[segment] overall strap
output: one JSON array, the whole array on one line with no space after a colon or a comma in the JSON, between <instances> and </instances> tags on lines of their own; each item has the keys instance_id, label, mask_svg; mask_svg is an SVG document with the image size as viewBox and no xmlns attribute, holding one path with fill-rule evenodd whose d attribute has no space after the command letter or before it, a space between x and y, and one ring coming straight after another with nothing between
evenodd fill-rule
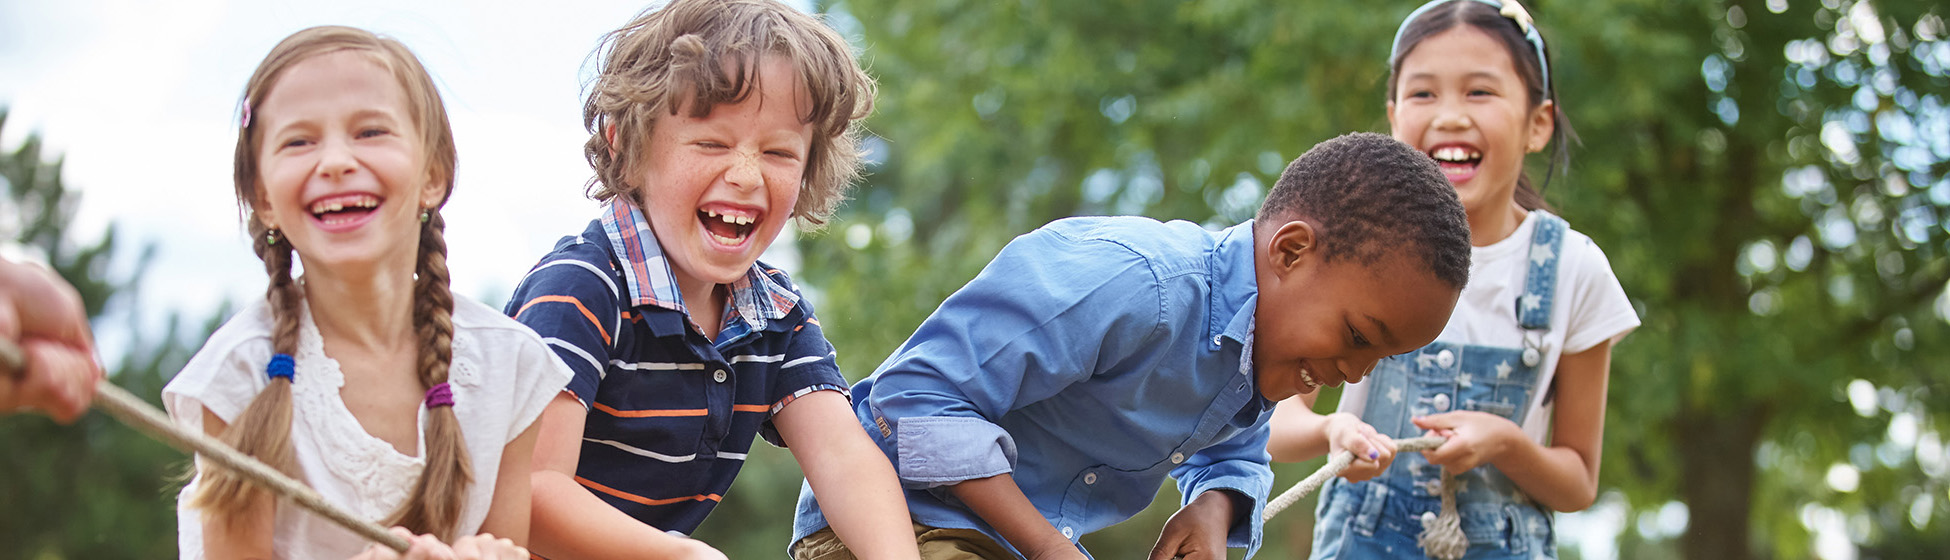
<instances>
[{"instance_id":1,"label":"overall strap","mask_svg":"<svg viewBox=\"0 0 1950 560\"><path fill-rule=\"evenodd\" d=\"M1524 292L1518 299L1516 309L1519 323L1525 330L1549 330L1559 260L1565 230L1569 228L1563 219L1549 212L1535 211L1537 219L1528 252L1528 267Z\"/></svg>"}]
</instances>

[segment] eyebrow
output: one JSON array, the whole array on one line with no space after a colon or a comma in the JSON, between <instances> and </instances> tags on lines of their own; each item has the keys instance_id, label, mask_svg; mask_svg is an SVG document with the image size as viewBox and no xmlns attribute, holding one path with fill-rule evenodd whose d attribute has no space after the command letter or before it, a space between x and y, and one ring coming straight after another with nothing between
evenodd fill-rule
<instances>
[{"instance_id":1,"label":"eyebrow","mask_svg":"<svg viewBox=\"0 0 1950 560\"><path fill-rule=\"evenodd\" d=\"M1461 77L1466 80L1470 79L1483 78L1495 79L1498 73L1488 70L1475 70L1465 74ZM1424 71L1410 74L1404 77L1403 81L1419 79L1437 79L1436 73Z\"/></svg>"},{"instance_id":2,"label":"eyebrow","mask_svg":"<svg viewBox=\"0 0 1950 560\"><path fill-rule=\"evenodd\" d=\"M1386 323L1370 315L1364 315L1364 317L1369 320L1381 336L1382 342L1389 346L1394 346L1399 343L1398 339L1394 336Z\"/></svg>"}]
</instances>

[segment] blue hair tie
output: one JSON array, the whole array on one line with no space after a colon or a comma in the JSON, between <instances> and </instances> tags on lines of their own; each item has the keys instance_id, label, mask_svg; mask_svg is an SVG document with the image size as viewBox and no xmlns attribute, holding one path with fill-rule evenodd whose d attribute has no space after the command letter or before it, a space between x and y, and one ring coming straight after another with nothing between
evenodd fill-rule
<instances>
[{"instance_id":1,"label":"blue hair tie","mask_svg":"<svg viewBox=\"0 0 1950 560\"><path fill-rule=\"evenodd\" d=\"M1551 90L1549 63L1545 55L1544 41L1527 11L1515 0L1472 0L1498 9L1500 15L1512 21L1519 28L1526 42L1530 43L1538 58L1541 76L1547 96ZM1389 59L1391 66L1401 56L1400 45L1403 36L1408 26L1427 11L1439 5L1447 3L1453 0L1432 0L1413 11L1403 21L1394 38Z\"/></svg>"},{"instance_id":2,"label":"blue hair tie","mask_svg":"<svg viewBox=\"0 0 1950 560\"><path fill-rule=\"evenodd\" d=\"M276 378L280 377L290 380L294 379L295 363L293 359L289 354L278 353L273 355L266 367L267 375L271 378Z\"/></svg>"}]
</instances>

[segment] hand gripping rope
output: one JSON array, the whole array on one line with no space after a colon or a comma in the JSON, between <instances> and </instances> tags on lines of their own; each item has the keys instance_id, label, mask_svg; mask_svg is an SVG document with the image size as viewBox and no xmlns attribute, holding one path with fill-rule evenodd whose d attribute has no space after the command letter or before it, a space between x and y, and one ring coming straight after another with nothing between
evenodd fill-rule
<instances>
[{"instance_id":1,"label":"hand gripping rope","mask_svg":"<svg viewBox=\"0 0 1950 560\"><path fill-rule=\"evenodd\" d=\"M1417 542L1432 557L1444 560L1456 560L1462 556L1468 545L1467 539L1460 529L1460 520L1455 500L1456 485L1452 476L1445 472L1442 476L1441 511L1439 516L1425 514L1421 521L1424 529ZM1269 502L1264 510L1261 521L1267 521L1302 498L1318 490L1330 479L1338 475L1353 463L1353 455L1345 450L1330 454L1327 464ZM1439 436L1425 436L1397 441L1397 452L1418 452L1434 449L1446 442L1446 438Z\"/></svg>"},{"instance_id":2,"label":"hand gripping rope","mask_svg":"<svg viewBox=\"0 0 1950 560\"><path fill-rule=\"evenodd\" d=\"M401 553L409 549L409 542L377 524L359 519L332 505L316 492L252 457L239 452L220 441L200 432L185 429L171 421L160 411L140 398L104 379L97 383L94 406L127 425L181 450L194 453L236 472L252 482L374 542ZM10 377L18 378L25 372L25 355L13 341L0 339L0 368L5 369Z\"/></svg>"}]
</instances>

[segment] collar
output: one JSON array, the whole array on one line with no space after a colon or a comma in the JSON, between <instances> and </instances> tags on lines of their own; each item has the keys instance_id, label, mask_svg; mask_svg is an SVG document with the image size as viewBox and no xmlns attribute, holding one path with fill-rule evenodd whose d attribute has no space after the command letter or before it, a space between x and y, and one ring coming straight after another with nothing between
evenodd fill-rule
<instances>
[{"instance_id":1,"label":"collar","mask_svg":"<svg viewBox=\"0 0 1950 560\"><path fill-rule=\"evenodd\" d=\"M601 218L602 226L625 276L629 304L634 307L651 306L688 314L669 264L659 242L639 208L619 197L605 202ZM765 269L756 262L743 276L731 284L727 322L740 318L754 330L763 330L768 322L781 320L798 304L799 296L771 275L780 271Z\"/></svg>"},{"instance_id":2,"label":"collar","mask_svg":"<svg viewBox=\"0 0 1950 560\"><path fill-rule=\"evenodd\" d=\"M1249 220L1220 232L1220 238L1208 257L1214 281L1209 306L1207 336L1216 342L1219 337L1230 338L1243 344L1252 334L1258 294L1255 263L1253 227L1254 221Z\"/></svg>"}]
</instances>

